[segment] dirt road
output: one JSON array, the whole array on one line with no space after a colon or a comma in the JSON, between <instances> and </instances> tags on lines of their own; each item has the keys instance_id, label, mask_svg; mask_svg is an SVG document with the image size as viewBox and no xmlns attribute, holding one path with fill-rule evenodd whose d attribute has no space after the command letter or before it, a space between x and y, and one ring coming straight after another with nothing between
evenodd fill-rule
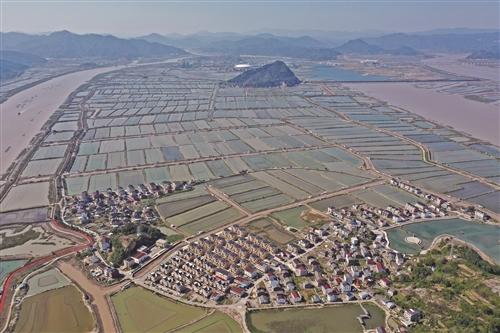
<instances>
[{"instance_id":1,"label":"dirt road","mask_svg":"<svg viewBox=\"0 0 500 333\"><path fill-rule=\"evenodd\" d=\"M97 315L102 326L102 331L107 333L110 332L118 332L113 319L112 310L108 305L106 298L106 295L118 290L121 288L122 284L118 284L110 287L102 287L89 280L82 271L70 264L69 262L61 261L57 265L63 274L70 278L73 281L85 292L90 295L93 300L92 303L97 309Z\"/></svg>"}]
</instances>

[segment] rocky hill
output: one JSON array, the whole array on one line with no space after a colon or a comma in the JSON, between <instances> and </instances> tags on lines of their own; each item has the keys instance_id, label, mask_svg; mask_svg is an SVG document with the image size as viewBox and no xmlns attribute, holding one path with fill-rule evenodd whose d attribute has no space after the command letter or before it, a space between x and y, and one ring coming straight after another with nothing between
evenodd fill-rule
<instances>
[{"instance_id":1,"label":"rocky hill","mask_svg":"<svg viewBox=\"0 0 500 333\"><path fill-rule=\"evenodd\" d=\"M228 81L229 84L240 87L256 87L260 88L267 87L276 87L284 85L289 86L293 86L297 85L301 82L283 61L275 61L275 62L265 65L259 68L249 70Z\"/></svg>"}]
</instances>

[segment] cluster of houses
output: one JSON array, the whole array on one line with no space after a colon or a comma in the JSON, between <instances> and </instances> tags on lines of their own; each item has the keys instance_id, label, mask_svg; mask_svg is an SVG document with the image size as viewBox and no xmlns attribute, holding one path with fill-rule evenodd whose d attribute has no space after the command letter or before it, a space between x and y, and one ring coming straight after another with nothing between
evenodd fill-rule
<instances>
[{"instance_id":1,"label":"cluster of houses","mask_svg":"<svg viewBox=\"0 0 500 333\"><path fill-rule=\"evenodd\" d=\"M429 218L448 215L446 214L454 209L451 204L445 200L433 194L425 193L418 188L409 184L399 181L395 179L391 179L390 184L425 199L430 203L428 204L417 203L413 204L406 204L405 209L412 214L411 218ZM460 212L470 218L482 221L486 221L490 219L489 215L477 207L460 208Z\"/></svg>"},{"instance_id":2,"label":"cluster of houses","mask_svg":"<svg viewBox=\"0 0 500 333\"><path fill-rule=\"evenodd\" d=\"M277 270L267 273L264 285L259 285L257 292L258 303L263 304L270 302L276 305L295 304L300 302L317 303L323 303L343 301L366 300L372 297L372 288L376 287L389 289L391 285L389 277L390 272L399 269L404 262L403 256L390 250L386 247L386 240L382 235L376 236L361 222L357 224L348 224L337 222L331 222L323 231L330 235L322 235L326 238L321 247L317 247L312 251L291 260L285 265L279 265Z\"/></svg>"},{"instance_id":3,"label":"cluster of houses","mask_svg":"<svg viewBox=\"0 0 500 333\"><path fill-rule=\"evenodd\" d=\"M282 254L282 251L268 240L256 234L249 232L243 227L235 225L229 227L218 233L212 234L182 248L171 257L161 264L159 268L148 276L147 281L153 288L178 294L200 295L203 299L219 302L224 298L238 299L247 295L247 291L260 276L268 272Z\"/></svg>"},{"instance_id":4,"label":"cluster of houses","mask_svg":"<svg viewBox=\"0 0 500 333\"><path fill-rule=\"evenodd\" d=\"M305 253L306 251L310 251L316 246L322 243L329 234L328 229L328 225L325 225L319 228L314 227L308 228L302 233L302 237L296 241L287 244L287 252L283 252L283 256L289 259L301 254Z\"/></svg>"},{"instance_id":5,"label":"cluster of houses","mask_svg":"<svg viewBox=\"0 0 500 333\"><path fill-rule=\"evenodd\" d=\"M108 283L120 278L121 276L120 272L115 268L111 267L107 265L95 254L91 254L83 259L83 264L84 264L83 268L98 282L103 283Z\"/></svg>"},{"instance_id":6,"label":"cluster of houses","mask_svg":"<svg viewBox=\"0 0 500 333\"><path fill-rule=\"evenodd\" d=\"M107 222L112 229L130 223L149 223L157 220L159 216L155 209L151 207L142 205L141 200L161 197L169 193L181 190L190 190L193 186L193 182L171 182L165 181L160 184L152 182L146 185L140 184L136 186L128 185L126 188L120 187L116 190L109 188L105 191L96 191L91 194L85 191L79 196L66 196L64 199L65 210L64 215L65 220L82 225L87 225L97 220Z\"/></svg>"},{"instance_id":7,"label":"cluster of houses","mask_svg":"<svg viewBox=\"0 0 500 333\"><path fill-rule=\"evenodd\" d=\"M379 227L385 227L393 223L403 223L403 222L426 218L432 218L448 216L450 210L444 210L431 204L425 204L418 202L414 203L406 203L405 206L400 208L390 205L384 208L379 208L371 206L367 204L353 204L350 208L344 208L338 209L334 207L330 207L327 209L327 213L340 220L349 219L352 223L356 223L357 219L363 220Z\"/></svg>"},{"instance_id":8,"label":"cluster of houses","mask_svg":"<svg viewBox=\"0 0 500 333\"><path fill-rule=\"evenodd\" d=\"M416 187L412 185L405 183L393 178L390 180L390 184L408 192L416 196L426 200L430 204L425 204L419 203L423 207L417 207L416 211L427 213L426 209L435 214L440 214L443 212L448 212L452 210L451 204L442 198L433 194L427 193Z\"/></svg>"}]
</instances>

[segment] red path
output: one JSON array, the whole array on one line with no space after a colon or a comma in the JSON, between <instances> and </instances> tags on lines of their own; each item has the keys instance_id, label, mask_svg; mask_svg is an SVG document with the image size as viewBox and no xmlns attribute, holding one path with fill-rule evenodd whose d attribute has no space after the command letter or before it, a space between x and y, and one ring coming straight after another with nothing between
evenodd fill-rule
<instances>
[{"instance_id":1,"label":"red path","mask_svg":"<svg viewBox=\"0 0 500 333\"><path fill-rule=\"evenodd\" d=\"M20 277L28 271L44 264L56 258L85 249L93 243L92 237L82 232L70 229L53 219L51 223L52 228L59 232L70 233L79 238L83 238L87 241L83 244L77 245L52 252L50 255L36 259L21 267L9 273L9 274L4 281L3 286L3 291L0 300L0 313L2 313L5 306L9 303L7 299L12 290L13 284L16 278Z\"/></svg>"}]
</instances>

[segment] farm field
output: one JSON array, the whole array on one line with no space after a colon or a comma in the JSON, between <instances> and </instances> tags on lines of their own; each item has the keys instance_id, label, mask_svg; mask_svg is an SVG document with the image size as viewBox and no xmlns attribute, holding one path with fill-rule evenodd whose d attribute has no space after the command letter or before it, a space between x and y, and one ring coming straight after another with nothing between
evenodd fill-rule
<instances>
[{"instance_id":1,"label":"farm field","mask_svg":"<svg viewBox=\"0 0 500 333\"><path fill-rule=\"evenodd\" d=\"M336 333L351 333L363 332L363 329L356 317L364 313L358 304L343 304L345 305L323 307L321 308L273 310L265 310L253 311L247 314L247 323L252 333L300 333L304 332L311 333L321 333L325 332ZM384 312L376 306L366 307L373 317L366 322L366 329L373 329L384 324L385 318Z\"/></svg>"},{"instance_id":2,"label":"farm field","mask_svg":"<svg viewBox=\"0 0 500 333\"><path fill-rule=\"evenodd\" d=\"M498 263L500 260L500 245L498 242L498 236L500 231L500 227L491 225L468 221L456 218L439 220L416 223L392 229L387 231L390 247L398 251L413 254L417 253L424 249L428 248L434 239L443 234L449 234L473 245L478 248ZM419 238L422 242L420 245L407 243L404 238L414 236Z\"/></svg>"},{"instance_id":3,"label":"farm field","mask_svg":"<svg viewBox=\"0 0 500 333\"><path fill-rule=\"evenodd\" d=\"M120 323L123 333L148 332L163 332L173 330L178 327L200 318L207 314L204 309L175 302L156 295L149 291L139 287L132 287L121 292L115 295L111 298Z\"/></svg>"},{"instance_id":4,"label":"farm field","mask_svg":"<svg viewBox=\"0 0 500 333\"><path fill-rule=\"evenodd\" d=\"M273 213L271 216L273 217L282 224L286 227L290 227L299 230L301 230L306 227L315 225L317 222L321 222L323 218L321 218L315 215L312 215L309 208L302 206L293 208Z\"/></svg>"},{"instance_id":5,"label":"farm field","mask_svg":"<svg viewBox=\"0 0 500 333\"><path fill-rule=\"evenodd\" d=\"M158 210L160 215L164 218L168 218L177 215L204 205L209 203L215 201L214 197L207 195L200 196L186 199L181 199L177 201L174 201L158 205Z\"/></svg>"},{"instance_id":6,"label":"farm field","mask_svg":"<svg viewBox=\"0 0 500 333\"><path fill-rule=\"evenodd\" d=\"M242 333L243 331L239 324L233 319L227 315L221 312L217 311L208 316L193 324L174 331L178 333Z\"/></svg>"},{"instance_id":7,"label":"farm field","mask_svg":"<svg viewBox=\"0 0 500 333\"><path fill-rule=\"evenodd\" d=\"M59 332L63 333L72 332L86 332L93 331L95 326L94 319L90 311L84 303L82 294L76 287L69 285L58 289L44 292L34 296L28 297L22 302L19 318L14 328L14 332L26 333L45 332Z\"/></svg>"},{"instance_id":8,"label":"farm field","mask_svg":"<svg viewBox=\"0 0 500 333\"><path fill-rule=\"evenodd\" d=\"M166 220L167 225L174 225L178 227L192 222L200 219L204 217L212 215L229 208L229 206L227 203L220 201L215 201L198 207L181 214L171 217Z\"/></svg>"},{"instance_id":9,"label":"farm field","mask_svg":"<svg viewBox=\"0 0 500 333\"><path fill-rule=\"evenodd\" d=\"M296 239L293 234L288 232L284 230L282 226L273 221L269 218L263 218L251 222L247 225L249 229L261 236L263 236L273 241L279 245L284 245Z\"/></svg>"},{"instance_id":10,"label":"farm field","mask_svg":"<svg viewBox=\"0 0 500 333\"><path fill-rule=\"evenodd\" d=\"M241 212L235 208L227 208L211 215L204 217L186 224L183 224L179 229L190 236L199 232L204 232L212 230L222 226L226 224L231 223L237 220L243 216Z\"/></svg>"}]
</instances>

